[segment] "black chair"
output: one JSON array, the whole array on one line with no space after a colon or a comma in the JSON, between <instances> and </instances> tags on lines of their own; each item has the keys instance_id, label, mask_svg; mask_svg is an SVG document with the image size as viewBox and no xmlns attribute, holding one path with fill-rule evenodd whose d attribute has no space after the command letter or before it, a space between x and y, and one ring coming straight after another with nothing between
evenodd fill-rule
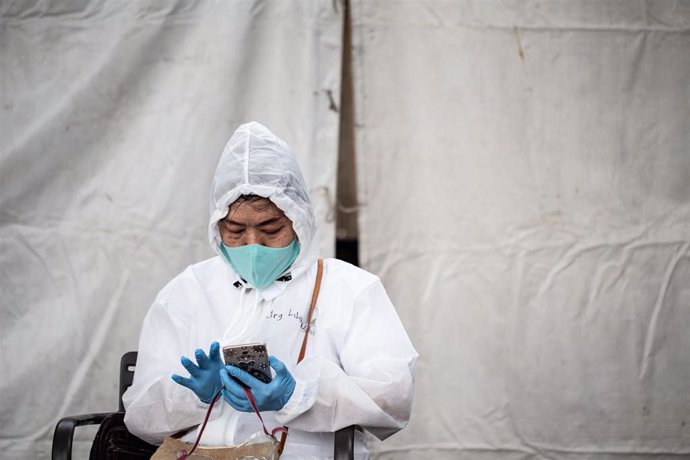
<instances>
[{"instance_id":1,"label":"black chair","mask_svg":"<svg viewBox=\"0 0 690 460\"><path fill-rule=\"evenodd\" d=\"M52 460L71 460L74 430L79 426L92 425L102 425L97 436L108 436L109 441L104 443L96 439L90 455L91 460L112 459L149 459L157 447L143 442L127 431L123 421L124 411L122 396L127 389L132 384L137 358L137 352L128 352L122 356L120 366L119 395L119 412L96 413L65 417L58 421L54 434L52 449ZM354 432L357 427L350 426L335 432L334 453L334 460L350 460L354 458ZM126 438L127 448L118 447L118 443ZM101 444L106 445L102 450ZM107 452L101 451L107 448Z\"/></svg>"},{"instance_id":2,"label":"black chair","mask_svg":"<svg viewBox=\"0 0 690 460\"><path fill-rule=\"evenodd\" d=\"M106 459L149 459L157 447L149 444L129 433L124 424L124 406L122 400L122 396L127 389L132 384L137 357L137 352L128 352L121 357L120 367L118 412L96 413L65 417L57 423L53 438L52 455L52 460L71 460L74 430L79 426L96 424L101 426L92 446L90 458L95 460Z\"/></svg>"}]
</instances>

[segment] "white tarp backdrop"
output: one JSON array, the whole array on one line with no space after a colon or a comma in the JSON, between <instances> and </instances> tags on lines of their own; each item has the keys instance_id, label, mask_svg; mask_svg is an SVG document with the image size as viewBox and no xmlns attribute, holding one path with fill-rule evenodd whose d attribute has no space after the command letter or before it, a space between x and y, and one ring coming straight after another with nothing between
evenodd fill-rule
<instances>
[{"instance_id":1,"label":"white tarp backdrop","mask_svg":"<svg viewBox=\"0 0 690 460\"><path fill-rule=\"evenodd\" d=\"M607 459L690 458L690 63L690 1L447 1L409 2L353 0L353 23L362 265L381 275L419 351L415 406L409 428L378 447L379 458L500 459Z\"/></svg>"},{"instance_id":2,"label":"white tarp backdrop","mask_svg":"<svg viewBox=\"0 0 690 460\"><path fill-rule=\"evenodd\" d=\"M141 322L157 291L185 266L213 255L207 241L208 199L212 174L227 139L242 121L261 120L294 148L313 193L325 256L333 253L334 228L330 211L334 198L339 114L332 101L339 98L342 21L341 5L330 0L277 2L247 1L70 1L5 1L0 4L0 328L0 459L48 458L54 425L60 416L116 410L119 357L136 346Z\"/></svg>"},{"instance_id":3,"label":"white tarp backdrop","mask_svg":"<svg viewBox=\"0 0 690 460\"><path fill-rule=\"evenodd\" d=\"M375 1L352 0L362 264L381 275L419 351L417 395L411 426L382 444L373 444L380 458L555 459L690 458L690 98L690 1ZM297 153L315 198L325 256L332 251L342 12L339 2L329 1L24 1L0 2L0 369L0 458L47 459L54 423L62 415L115 409L118 357L135 346L141 319L160 286L187 265L211 255L205 236L209 180L226 139L237 125L252 118L264 122L286 139Z\"/></svg>"}]
</instances>

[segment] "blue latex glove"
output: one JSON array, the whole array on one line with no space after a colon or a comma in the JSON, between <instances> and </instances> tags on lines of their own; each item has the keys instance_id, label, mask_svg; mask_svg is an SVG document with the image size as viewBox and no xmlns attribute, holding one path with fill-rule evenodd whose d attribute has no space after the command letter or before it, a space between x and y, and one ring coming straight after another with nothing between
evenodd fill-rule
<instances>
[{"instance_id":1,"label":"blue latex glove","mask_svg":"<svg viewBox=\"0 0 690 460\"><path fill-rule=\"evenodd\" d=\"M296 382L282 361L269 355L269 365L277 372L271 383L264 383L257 379L247 372L235 366L226 366L219 374L224 388L222 393L226 401L236 410L244 412L252 412L253 410L242 387L232 376L251 389L253 395L258 407L259 411L277 411L283 408L294 392Z\"/></svg>"},{"instance_id":2,"label":"blue latex glove","mask_svg":"<svg viewBox=\"0 0 690 460\"><path fill-rule=\"evenodd\" d=\"M188 388L193 391L202 402L206 403L210 403L214 395L222 386L219 373L225 366L220 356L220 347L218 342L213 342L210 347L208 357L202 349L197 349L195 352L196 364L185 356L181 356L181 363L190 374L190 378L186 378L176 374L172 375L172 380L179 384Z\"/></svg>"}]
</instances>

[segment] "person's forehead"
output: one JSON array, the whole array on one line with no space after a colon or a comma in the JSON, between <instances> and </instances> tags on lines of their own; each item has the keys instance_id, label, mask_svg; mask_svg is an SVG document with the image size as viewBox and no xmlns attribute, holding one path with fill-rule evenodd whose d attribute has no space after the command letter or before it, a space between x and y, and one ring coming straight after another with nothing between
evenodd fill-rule
<instances>
[{"instance_id":1,"label":"person's forehead","mask_svg":"<svg viewBox=\"0 0 690 460\"><path fill-rule=\"evenodd\" d=\"M262 219L278 217L285 217L284 212L268 199L263 199L261 200L239 200L233 203L229 207L229 214L225 217L233 220L242 219Z\"/></svg>"}]
</instances>

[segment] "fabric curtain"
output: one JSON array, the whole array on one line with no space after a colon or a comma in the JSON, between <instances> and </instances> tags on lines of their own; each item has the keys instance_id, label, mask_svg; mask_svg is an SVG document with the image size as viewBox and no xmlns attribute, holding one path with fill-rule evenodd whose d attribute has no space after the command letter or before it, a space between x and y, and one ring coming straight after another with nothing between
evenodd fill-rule
<instances>
[{"instance_id":1,"label":"fabric curtain","mask_svg":"<svg viewBox=\"0 0 690 460\"><path fill-rule=\"evenodd\" d=\"M124 352L136 349L141 322L157 291L188 265L212 256L207 237L209 191L212 175L223 148L235 128L245 121L259 120L288 142L296 153L313 196L325 256L333 253L334 229L330 210L334 200L339 115L333 102L339 95L342 19L342 7L331 0L261 1L73 1L3 2L0 6L0 126L2 141L0 145L0 353L0 450L4 459L48 458L55 423L61 416L117 410L119 358ZM84 452L94 431L79 429L76 446Z\"/></svg>"},{"instance_id":2,"label":"fabric curtain","mask_svg":"<svg viewBox=\"0 0 690 460\"><path fill-rule=\"evenodd\" d=\"M687 458L690 454L690 132L690 3L668 1L446 1L414 2L353 0L354 69L361 260L363 267L381 275L419 351L415 405L409 428L375 447L380 459L612 459Z\"/></svg>"}]
</instances>

